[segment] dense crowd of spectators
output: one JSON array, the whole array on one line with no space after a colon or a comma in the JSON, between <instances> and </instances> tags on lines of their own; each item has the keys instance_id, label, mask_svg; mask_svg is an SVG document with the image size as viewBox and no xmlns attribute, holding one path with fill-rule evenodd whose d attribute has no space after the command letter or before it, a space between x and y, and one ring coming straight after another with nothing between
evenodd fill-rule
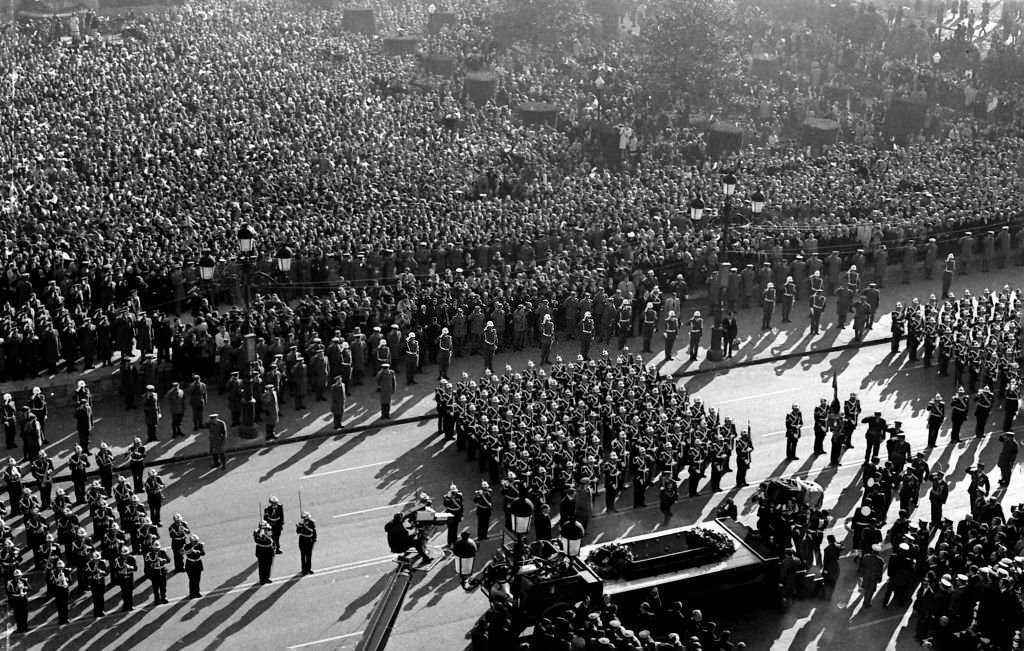
<instances>
[{"instance_id":1,"label":"dense crowd of spectators","mask_svg":"<svg viewBox=\"0 0 1024 651\"><path fill-rule=\"evenodd\" d=\"M242 303L234 232L247 222L259 232L261 288L288 301L307 294L318 315L344 334L398 324L405 332L432 323L451 328L455 308L469 316L476 302L509 315L521 304L539 324L538 304L558 305L622 285L651 269L663 286L679 272L690 287L700 287L718 261L716 209L722 203L718 172L733 168L741 180L728 254L737 263L756 262L779 250L789 262L811 240L850 259L861 249L937 236L942 253L966 229L1011 224L1016 248L1023 251L1013 179L1020 142L1009 94L1000 94L1001 113L979 117L959 112L905 149L876 149L885 103L858 89L852 104L826 100L825 88L866 79L891 96L922 85L922 70L905 61L887 65L872 48L846 45L833 30L809 33L798 25L755 12L757 20L733 15L731 27L757 26L759 51L778 53L780 73L761 80L733 71L710 107L690 97L668 104L643 96L638 67L650 62L628 41L583 40L563 59L521 48L494 48L486 11L472 3L456 4L460 25L423 44L457 56L459 69L493 69L500 82L492 104L467 102L458 79L427 78L416 57L387 56L371 37L344 33L341 13L260 2L236 6L210 1L142 21L134 31L145 38L107 39L105 20L70 44L53 41L48 31L28 27L4 32L0 58L9 98L0 109L0 124L12 137L2 144L6 273L0 279L4 376L18 377L143 348L146 334L137 332L143 311L183 340L196 338L171 318L189 307L210 321L217 303ZM716 163L705 158L703 136L688 123L698 113L719 115L777 136ZM811 153L784 137L809 114L857 122L864 133L826 151ZM419 5L372 3L381 31L419 32L427 14ZM523 125L514 108L524 100L554 102L566 118L558 128ZM267 340L289 334L260 301L248 325ZM609 158L594 144L597 123L612 127L620 137ZM218 260L217 278L210 287L199 282L197 260L206 251ZM294 268L285 276L274 270L273 253L285 243L296 251ZM740 206L756 187L767 195L769 205L759 217ZM691 221L688 202L699 193L709 207L702 222ZM978 88L955 88L976 102ZM558 318L558 328L571 331L576 323Z\"/></svg>"},{"instance_id":2,"label":"dense crowd of spectators","mask_svg":"<svg viewBox=\"0 0 1024 651\"><path fill-rule=\"evenodd\" d=\"M665 602L656 588L646 594L636 609L626 612L610 599L594 604L588 599L565 612L540 619L528 641L517 644L508 641L513 615L503 603L494 603L472 632L473 648L483 650L504 648L537 651L561 651L565 649L593 649L597 651L626 651L634 649L657 651L733 651L747 648L746 643L733 639L732 632L705 618L700 609L689 609L680 601Z\"/></svg>"}]
</instances>

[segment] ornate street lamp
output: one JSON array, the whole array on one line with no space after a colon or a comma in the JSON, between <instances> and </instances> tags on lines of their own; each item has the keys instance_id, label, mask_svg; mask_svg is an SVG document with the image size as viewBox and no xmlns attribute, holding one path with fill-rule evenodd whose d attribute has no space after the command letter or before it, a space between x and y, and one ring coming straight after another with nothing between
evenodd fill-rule
<instances>
[{"instance_id":1,"label":"ornate street lamp","mask_svg":"<svg viewBox=\"0 0 1024 651\"><path fill-rule=\"evenodd\" d=\"M293 254L292 250L287 246L281 246L278 250L275 256L278 270L283 273L286 274L290 272L292 266Z\"/></svg>"},{"instance_id":2,"label":"ornate street lamp","mask_svg":"<svg viewBox=\"0 0 1024 651\"><path fill-rule=\"evenodd\" d=\"M567 556L574 558L579 556L583 537L585 533L583 526L578 522L573 519L562 524L560 531L560 539L564 550Z\"/></svg>"},{"instance_id":3,"label":"ornate street lamp","mask_svg":"<svg viewBox=\"0 0 1024 651\"><path fill-rule=\"evenodd\" d=\"M470 535L468 531L463 531L460 539L456 541L452 548L455 569L460 579L460 583L464 589L467 587L467 581L473 572L478 549L478 544Z\"/></svg>"},{"instance_id":4,"label":"ornate street lamp","mask_svg":"<svg viewBox=\"0 0 1024 651\"><path fill-rule=\"evenodd\" d=\"M699 222L702 220L705 207L705 203L698 194L689 202L690 219L694 222Z\"/></svg>"},{"instance_id":5,"label":"ornate street lamp","mask_svg":"<svg viewBox=\"0 0 1024 651\"><path fill-rule=\"evenodd\" d=\"M750 197L751 205L751 213L754 215L760 215L763 211L767 199L759 187Z\"/></svg>"}]
</instances>

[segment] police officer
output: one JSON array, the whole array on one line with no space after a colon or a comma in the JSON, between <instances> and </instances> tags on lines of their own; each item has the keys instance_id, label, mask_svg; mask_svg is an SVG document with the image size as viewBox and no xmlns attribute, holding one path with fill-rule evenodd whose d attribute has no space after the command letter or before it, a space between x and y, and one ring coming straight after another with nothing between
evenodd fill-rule
<instances>
[{"instance_id":1,"label":"police officer","mask_svg":"<svg viewBox=\"0 0 1024 651\"><path fill-rule=\"evenodd\" d=\"M498 345L498 339L496 330L493 321L487 321L483 333L484 368L493 372L493 367L494 359Z\"/></svg>"},{"instance_id":2,"label":"police officer","mask_svg":"<svg viewBox=\"0 0 1024 651\"><path fill-rule=\"evenodd\" d=\"M949 487L943 473L937 471L933 474L932 481L932 486L929 492L929 498L931 506L931 522L933 526L937 526L941 524L943 516L943 506L948 499Z\"/></svg>"},{"instance_id":3,"label":"police officer","mask_svg":"<svg viewBox=\"0 0 1024 651\"><path fill-rule=\"evenodd\" d=\"M189 587L188 599L203 597L200 590L201 578L204 567L202 559L205 554L205 549L203 544L197 535L191 534L188 539L183 548L184 566L185 571L188 577Z\"/></svg>"},{"instance_id":4,"label":"police officer","mask_svg":"<svg viewBox=\"0 0 1024 651\"><path fill-rule=\"evenodd\" d=\"M642 330L643 346L642 353L652 353L651 346L653 335L656 330L658 317L657 313L652 302L647 302L643 314L643 325Z\"/></svg>"},{"instance_id":5,"label":"police officer","mask_svg":"<svg viewBox=\"0 0 1024 651\"><path fill-rule=\"evenodd\" d=\"M253 538L255 545L255 552L258 563L259 581L260 584L268 584L272 582L270 576L275 553L275 547L271 533L269 524L265 521L261 521L256 529L253 533Z\"/></svg>"},{"instance_id":6,"label":"police officer","mask_svg":"<svg viewBox=\"0 0 1024 651\"><path fill-rule=\"evenodd\" d=\"M792 276L787 276L783 289L782 314L782 323L790 323L790 316L792 308L795 303L797 296L797 288Z\"/></svg>"},{"instance_id":7,"label":"police officer","mask_svg":"<svg viewBox=\"0 0 1024 651\"><path fill-rule=\"evenodd\" d=\"M296 525L296 532L298 536L298 546L300 554L300 559L301 573L305 575L313 574L313 570L311 569L313 549L317 539L316 523L312 518L309 512L303 512L300 519Z\"/></svg>"},{"instance_id":8,"label":"police officer","mask_svg":"<svg viewBox=\"0 0 1024 651\"><path fill-rule=\"evenodd\" d=\"M891 314L891 324L890 328L891 334L891 353L894 355L899 352L900 342L906 331L906 322L904 314L904 308L902 303L897 302L896 306Z\"/></svg>"},{"instance_id":9,"label":"police officer","mask_svg":"<svg viewBox=\"0 0 1024 651\"><path fill-rule=\"evenodd\" d=\"M275 554L281 554L280 539L284 523L284 513L283 506L276 496L271 496L263 512L263 521L269 525Z\"/></svg>"},{"instance_id":10,"label":"police officer","mask_svg":"<svg viewBox=\"0 0 1024 651\"><path fill-rule=\"evenodd\" d=\"M108 497L112 494L113 484L113 472L114 456L112 451L106 442L101 442L100 447L95 456L101 486ZM84 488L84 477L83 479L83 490Z\"/></svg>"},{"instance_id":11,"label":"police officer","mask_svg":"<svg viewBox=\"0 0 1024 651\"><path fill-rule=\"evenodd\" d=\"M927 426L928 430L927 447L935 447L939 431L945 417L945 403L940 394L936 394L929 402L927 407L928 415Z\"/></svg>"},{"instance_id":12,"label":"police officer","mask_svg":"<svg viewBox=\"0 0 1024 651\"><path fill-rule=\"evenodd\" d=\"M120 554L114 559L112 567L112 573L115 581L120 588L122 600L122 611L131 611L134 607L133 593L135 581L135 573L137 569L137 565L129 547L125 546L120 549Z\"/></svg>"},{"instance_id":13,"label":"police officer","mask_svg":"<svg viewBox=\"0 0 1024 651\"><path fill-rule=\"evenodd\" d=\"M154 595L154 605L167 604L166 589L168 568L171 562L167 553L161 546L160 541L154 541L150 550L143 556L147 575L151 582Z\"/></svg>"},{"instance_id":14,"label":"police officer","mask_svg":"<svg viewBox=\"0 0 1024 651\"><path fill-rule=\"evenodd\" d=\"M40 450L38 457L31 464L31 472L36 481L39 488L42 509L46 510L50 509L53 484L54 466L53 462L48 456L45 450Z\"/></svg>"},{"instance_id":15,"label":"police officer","mask_svg":"<svg viewBox=\"0 0 1024 651\"><path fill-rule=\"evenodd\" d=\"M481 481L481 485L479 489L475 491L473 498L477 520L477 540L485 540L488 538L488 532L493 506L493 492L487 481Z\"/></svg>"},{"instance_id":16,"label":"police officer","mask_svg":"<svg viewBox=\"0 0 1024 651\"><path fill-rule=\"evenodd\" d=\"M150 516L155 526L160 527L162 526L160 515L164 496L165 485L155 469L150 469L145 484L145 488Z\"/></svg>"},{"instance_id":17,"label":"police officer","mask_svg":"<svg viewBox=\"0 0 1024 651\"><path fill-rule=\"evenodd\" d=\"M797 404L793 404L791 411L786 417L785 425L786 433L786 456L787 460L795 460L799 458L796 453L797 451L797 443L800 437L800 431L803 425L803 421L802 414Z\"/></svg>"}]
</instances>

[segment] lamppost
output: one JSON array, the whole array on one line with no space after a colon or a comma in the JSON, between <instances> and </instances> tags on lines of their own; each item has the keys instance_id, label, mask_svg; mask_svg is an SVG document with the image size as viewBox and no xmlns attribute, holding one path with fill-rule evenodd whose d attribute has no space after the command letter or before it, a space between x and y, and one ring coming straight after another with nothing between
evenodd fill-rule
<instances>
[{"instance_id":1,"label":"lamppost","mask_svg":"<svg viewBox=\"0 0 1024 651\"><path fill-rule=\"evenodd\" d=\"M473 573L478 549L478 544L470 535L468 531L462 531L460 539L456 541L452 548L455 569L460 579L460 585L465 589L469 589L467 582L469 578Z\"/></svg>"},{"instance_id":2,"label":"lamppost","mask_svg":"<svg viewBox=\"0 0 1024 651\"><path fill-rule=\"evenodd\" d=\"M561 525L560 534L560 539L563 550L568 557L575 558L579 556L583 538L585 531L582 525L578 522L574 520L570 520Z\"/></svg>"},{"instance_id":3,"label":"lamppost","mask_svg":"<svg viewBox=\"0 0 1024 651\"><path fill-rule=\"evenodd\" d=\"M291 248L286 245L282 245L277 251L275 258L278 270L283 278L283 284L287 285L289 280L288 275L291 271L293 259L293 252ZM285 296L286 299L291 297Z\"/></svg>"},{"instance_id":4,"label":"lamppost","mask_svg":"<svg viewBox=\"0 0 1024 651\"><path fill-rule=\"evenodd\" d=\"M252 364L255 359L255 335L249 331L251 327L249 294L251 280L259 254L255 247L257 232L247 223L241 226L236 234L239 253L237 257L239 276L241 282L244 312L243 335L243 349L245 373L241 405L239 436L248 439L257 438L255 423L256 403L253 393L252 380Z\"/></svg>"},{"instance_id":5,"label":"lamppost","mask_svg":"<svg viewBox=\"0 0 1024 651\"><path fill-rule=\"evenodd\" d=\"M714 321L711 331L711 339L706 358L711 361L721 361L724 357L722 342L723 297L728 283L728 273L729 265L726 261L730 219L732 208L732 197L736 190L737 180L734 174L729 172L722 179L722 192L724 200L721 212L721 232L719 244L719 265L716 284L708 288L711 293L709 302L713 313Z\"/></svg>"},{"instance_id":6,"label":"lamppost","mask_svg":"<svg viewBox=\"0 0 1024 651\"><path fill-rule=\"evenodd\" d=\"M521 496L510 505L510 515L512 530L516 537L513 558L514 573L518 573L523 563L524 551L524 539L530 528L535 510L532 501L524 496Z\"/></svg>"},{"instance_id":7,"label":"lamppost","mask_svg":"<svg viewBox=\"0 0 1024 651\"><path fill-rule=\"evenodd\" d=\"M767 199L759 187L750 197L751 205L751 214L758 217L763 211Z\"/></svg>"},{"instance_id":8,"label":"lamppost","mask_svg":"<svg viewBox=\"0 0 1024 651\"><path fill-rule=\"evenodd\" d=\"M199 258L198 263L201 280L208 293L210 283L213 279L216 267L216 261L208 251ZM214 302L211 298L211 304Z\"/></svg>"}]
</instances>

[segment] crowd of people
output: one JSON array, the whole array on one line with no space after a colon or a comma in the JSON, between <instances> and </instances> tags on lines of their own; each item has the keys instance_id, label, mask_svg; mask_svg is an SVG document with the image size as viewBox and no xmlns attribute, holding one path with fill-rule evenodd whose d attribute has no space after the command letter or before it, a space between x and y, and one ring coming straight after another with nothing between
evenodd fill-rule
<instances>
[{"instance_id":1,"label":"crowd of people","mask_svg":"<svg viewBox=\"0 0 1024 651\"><path fill-rule=\"evenodd\" d=\"M210 2L145 22L146 39L114 45L98 37L71 47L52 43L42 31L8 30L1 45L12 96L0 116L12 140L5 205L7 272L1 280L3 375L12 379L99 363L151 347L180 348L187 367L215 356L200 324L174 321L183 312L220 324L217 304L243 302L234 234L246 222L259 232L262 293L289 301L306 294L322 338L339 328L345 337L397 324L433 347L431 324L452 328L454 311L469 319L477 302L500 330L511 332L514 313L521 304L535 333L546 301L561 332L577 327L570 304L632 282L634 313L646 302L635 282L652 270L663 290L680 272L689 289L701 287L718 262L718 226L690 219L689 202L700 194L712 212L724 201L717 181L720 170L735 169L744 195L760 187L770 204L760 216L745 213L732 228L727 256L738 268L782 258L787 267L834 248L847 267L863 247L871 264L885 268L883 247L917 242L927 267L924 241L936 236L939 257L956 245L965 230L1007 225L1013 240L997 254L1018 264L1024 248L1010 181L1017 146L1009 121L969 121L978 133L924 140L905 149L883 150L851 140L814 156L785 141L715 163L683 157L685 140L654 126L659 113L640 98L630 80L640 62L624 43L583 47L565 62L537 67L528 55L480 48L488 32L487 17L474 5L459 6L467 25L444 37L464 65L486 63L498 71L500 93L487 105L467 104L452 79L413 85L424 77L414 59L382 55L367 37L341 33L341 15L259 3L240 9ZM758 96L772 116L788 112L790 85L798 95L865 74L894 89L910 82L874 63L840 62L816 73L809 66L837 42L821 42L783 22L760 36L763 48L785 48L787 73L746 90L737 81L725 103ZM626 169L593 169L584 150L567 146L594 119L630 124L640 141L638 163ZM513 109L523 99L562 103L568 117L562 130L517 125ZM253 301L246 325L269 341L293 330L275 299ZM421 7L373 5L383 29L413 29L427 19ZM42 123L71 123L57 148L41 147ZM200 282L197 261L207 251L218 261L217 278L211 287ZM274 270L273 255L286 242L295 250L295 265L286 275ZM467 188L481 175L493 190L471 200ZM407 84L398 95L381 94L392 80ZM681 144L666 159L665 136ZM280 33L305 34L282 45ZM456 130L444 125L447 116L459 116ZM141 224L132 205L150 216ZM690 110L668 110L673 121ZM96 114L116 116L99 125Z\"/></svg>"},{"instance_id":2,"label":"crowd of people","mask_svg":"<svg viewBox=\"0 0 1024 651\"><path fill-rule=\"evenodd\" d=\"M626 612L608 598L603 603L592 603L588 599L564 613L539 620L529 641L509 648L534 651L556 651L568 648L585 648L600 651L628 651L634 649L646 649L672 651L733 651L747 648L747 643L733 639L731 631L706 618L700 609L687 609L682 601L664 602L656 588L647 593L635 611ZM472 631L473 648L482 651L499 647L502 636L507 636L512 628L512 614L501 604L494 604Z\"/></svg>"},{"instance_id":3,"label":"crowd of people","mask_svg":"<svg viewBox=\"0 0 1024 651\"><path fill-rule=\"evenodd\" d=\"M643 41L582 39L562 56L494 45L495 27L487 9L469 0L452 3L458 24L426 40L418 57L382 53L377 38L345 32L342 13L286 3L205 0L119 26L106 19L88 20L61 42L53 29L22 25L0 34L2 157L0 315L0 380L119 363L126 408L140 400L151 439L163 404L172 412L172 434L181 436L186 404L203 424L207 382L228 395L231 426L241 421L242 401L253 398L270 439L286 391L303 410L306 398L328 400L339 428L347 390L372 376L388 399L401 369L408 384L435 362L443 379L453 357L482 354L487 373L478 380L443 381L437 396L442 431L479 462L508 501L521 494L586 526L595 492L612 512L628 487L638 508L654 486L667 522L684 472L693 496L706 476L713 492L733 466L742 486L753 448L747 431L648 369L628 347L631 337L662 332L668 359L680 328L689 325L691 358L702 336L700 314L687 321L682 311L691 291L719 285L729 310L762 309L770 328L775 307L806 300L818 318L831 298L840 328L852 311L858 338L876 317L878 293L897 264L902 278L944 276L941 299L900 309L894 319L894 346L921 347L984 404L987 388L1010 404L1017 397L1019 295L1011 289L946 302L954 274L1024 264L1024 229L1016 189L1021 132L1019 91L853 39L834 25L797 21L770 8L720 9L724 68L706 97L653 98L639 82L654 65ZM3 417L8 447L20 438L32 471L46 477L46 397L35 391L24 406L4 398ZM696 612L651 603L651 616L634 630L681 637L670 648L737 648ZM53 554L53 594L66 606L67 569L85 563L84 585L99 585L72 515L52 512L65 553ZM584 607L577 622L551 622L545 634L564 643L571 634L613 648L647 644ZM579 359L496 375L494 353L538 345L546 362L554 333L580 340ZM149 569L171 562L147 537L160 515L126 496L121 526ZM815 453L831 433L834 464L861 421L859 403L815 413ZM941 102L948 110L929 111L923 129L895 146L885 128L890 99ZM429 18L426 5L372 1L381 32L420 33ZM749 134L746 148L716 157L699 124L714 117L736 122ZM841 135L835 147L809 147L798 136L807 117L835 118ZM516 108L523 101L554 102L564 118L554 127L523 124ZM463 89L463 71L493 70L498 81L491 102L473 101ZM115 492L109 464L99 466L109 485L87 488L94 526L113 518L101 501ZM237 252L236 233L246 224L258 232L254 275ZM89 467L89 400L75 400L82 468ZM102 558L128 573L132 566L104 531L93 538ZM828 513L807 512L788 525L818 539ZM456 76L426 74L427 53L455 56ZM755 75L746 64L755 53L775 56L777 72ZM146 445L139 440L129 453L138 493ZM894 442L893 473L903 478L914 465ZM8 591L18 612L26 582L12 571ZM26 499L13 470L7 470L12 510ZM278 271L273 258L284 244L295 254L290 271ZM885 431L869 422L869 465ZM47 541L28 497L25 526ZM199 259L215 259L215 279L201 280ZM740 179L731 199L719 180L726 170ZM591 357L590 344L607 345L615 338L618 352ZM642 35L655 3L632 14ZM727 203L733 211L723 247L720 221ZM265 561L269 526L253 535ZM752 210L755 191L766 197L764 212ZM610 128L619 146L598 146ZM733 264L728 278L717 277L720 262ZM953 397L953 423L966 412ZM690 212L697 197L708 209Z\"/></svg>"}]
</instances>

